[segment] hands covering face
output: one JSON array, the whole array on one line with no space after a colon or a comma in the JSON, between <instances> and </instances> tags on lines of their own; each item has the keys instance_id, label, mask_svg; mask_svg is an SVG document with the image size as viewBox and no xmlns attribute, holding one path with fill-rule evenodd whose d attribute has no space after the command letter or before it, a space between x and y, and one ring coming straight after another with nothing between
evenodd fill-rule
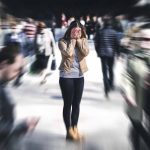
<instances>
[{"instance_id":1,"label":"hands covering face","mask_svg":"<svg viewBox=\"0 0 150 150\"><path fill-rule=\"evenodd\" d=\"M76 27L72 29L71 32L71 38L73 39L77 39L81 38L81 28L77 27Z\"/></svg>"}]
</instances>

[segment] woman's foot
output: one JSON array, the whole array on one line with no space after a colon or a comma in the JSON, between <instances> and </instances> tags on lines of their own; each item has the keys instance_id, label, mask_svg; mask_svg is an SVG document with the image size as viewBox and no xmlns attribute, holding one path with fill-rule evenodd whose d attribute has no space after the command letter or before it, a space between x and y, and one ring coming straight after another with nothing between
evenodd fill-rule
<instances>
[{"instance_id":1,"label":"woman's foot","mask_svg":"<svg viewBox=\"0 0 150 150\"><path fill-rule=\"evenodd\" d=\"M83 135L79 133L77 126L74 126L73 129L74 133L78 138L79 140L83 140L84 138L84 136Z\"/></svg>"},{"instance_id":2,"label":"woman's foot","mask_svg":"<svg viewBox=\"0 0 150 150\"><path fill-rule=\"evenodd\" d=\"M67 131L66 139L69 140L76 141L80 140L79 139L75 133L74 132L73 128L71 126Z\"/></svg>"}]
</instances>

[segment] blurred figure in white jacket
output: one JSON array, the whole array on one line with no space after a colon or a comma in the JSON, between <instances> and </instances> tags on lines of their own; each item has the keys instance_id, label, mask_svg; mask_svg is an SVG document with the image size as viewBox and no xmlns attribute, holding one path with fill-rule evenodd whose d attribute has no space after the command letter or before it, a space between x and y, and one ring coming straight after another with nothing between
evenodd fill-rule
<instances>
[{"instance_id":1,"label":"blurred figure in white jacket","mask_svg":"<svg viewBox=\"0 0 150 150\"><path fill-rule=\"evenodd\" d=\"M45 23L43 22L39 22L37 28L37 32L35 38L35 49L36 57L35 68L39 70L40 70L42 77L42 79L40 83L43 84L46 82L46 78L50 73L52 60L55 56L56 45L55 42L53 34L51 30L47 28L46 27Z\"/></svg>"}]
</instances>

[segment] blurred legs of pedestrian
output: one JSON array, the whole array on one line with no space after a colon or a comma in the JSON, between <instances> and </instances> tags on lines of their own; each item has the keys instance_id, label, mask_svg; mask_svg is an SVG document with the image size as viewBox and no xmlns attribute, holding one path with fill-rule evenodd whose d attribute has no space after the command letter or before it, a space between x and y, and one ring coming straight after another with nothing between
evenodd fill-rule
<instances>
[{"instance_id":1,"label":"blurred legs of pedestrian","mask_svg":"<svg viewBox=\"0 0 150 150\"><path fill-rule=\"evenodd\" d=\"M40 84L45 84L47 82L47 78L51 73L51 66L50 68L52 61L52 57L50 56L41 55L37 55L36 57L37 61L37 65L38 69L42 70L41 71L40 75L41 73L41 79Z\"/></svg>"},{"instance_id":2,"label":"blurred legs of pedestrian","mask_svg":"<svg viewBox=\"0 0 150 150\"><path fill-rule=\"evenodd\" d=\"M49 73L47 69L44 69L41 73L41 77L42 75L40 84L45 84L47 82L47 78L50 73Z\"/></svg>"},{"instance_id":3,"label":"blurred legs of pedestrian","mask_svg":"<svg viewBox=\"0 0 150 150\"><path fill-rule=\"evenodd\" d=\"M104 88L105 96L108 97L108 94L110 90L114 88L114 75L113 71L114 59L113 57L101 57L102 70L103 76Z\"/></svg>"},{"instance_id":4,"label":"blurred legs of pedestrian","mask_svg":"<svg viewBox=\"0 0 150 150\"><path fill-rule=\"evenodd\" d=\"M52 55L51 55L48 60L46 69L43 70L41 74L42 78L41 76L42 79L40 83L41 84L43 84L47 82L47 77L52 74L51 65L52 65L53 57Z\"/></svg>"}]
</instances>

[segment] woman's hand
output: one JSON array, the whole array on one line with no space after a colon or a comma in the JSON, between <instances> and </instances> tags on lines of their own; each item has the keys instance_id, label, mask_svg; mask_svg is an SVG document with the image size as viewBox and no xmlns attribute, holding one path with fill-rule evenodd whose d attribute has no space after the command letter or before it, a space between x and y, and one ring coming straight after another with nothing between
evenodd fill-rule
<instances>
[{"instance_id":1,"label":"woman's hand","mask_svg":"<svg viewBox=\"0 0 150 150\"><path fill-rule=\"evenodd\" d=\"M72 38L74 39L71 39L71 44L72 42L74 48L76 45L76 41L77 43L76 39Z\"/></svg>"},{"instance_id":2,"label":"woman's hand","mask_svg":"<svg viewBox=\"0 0 150 150\"><path fill-rule=\"evenodd\" d=\"M81 43L82 41L82 39L78 38L77 41L77 43Z\"/></svg>"}]
</instances>

